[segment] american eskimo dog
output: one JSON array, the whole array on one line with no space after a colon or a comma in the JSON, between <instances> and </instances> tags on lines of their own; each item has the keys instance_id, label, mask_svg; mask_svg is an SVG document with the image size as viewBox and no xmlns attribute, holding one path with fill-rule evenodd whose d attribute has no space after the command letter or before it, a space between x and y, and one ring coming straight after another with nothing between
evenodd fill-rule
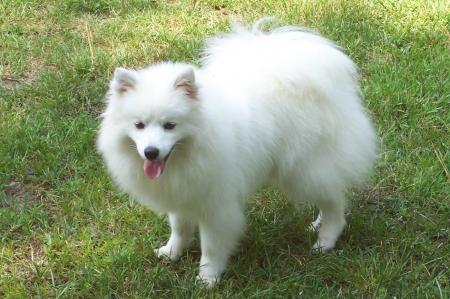
<instances>
[{"instance_id":1,"label":"american eskimo dog","mask_svg":"<svg viewBox=\"0 0 450 299\"><path fill-rule=\"evenodd\" d=\"M201 243L201 253L199 278L211 287L217 282L245 230L244 211L247 199L262 186L275 185L293 202L311 202L319 207L320 213L313 226L318 228L318 239L313 248L324 251L333 248L344 227L345 190L364 181L371 169L376 153L376 139L373 128L363 106L355 64L335 44L319 35L298 27L281 27L266 31L260 29L261 22L251 29L239 27L232 32L209 40L204 51L201 67L181 63L161 62L139 70L117 68L111 81L97 143L109 171L117 185L134 199L156 211L167 214L172 232L167 243L155 251L158 256L177 261L188 246L198 226Z\"/></svg>"}]
</instances>

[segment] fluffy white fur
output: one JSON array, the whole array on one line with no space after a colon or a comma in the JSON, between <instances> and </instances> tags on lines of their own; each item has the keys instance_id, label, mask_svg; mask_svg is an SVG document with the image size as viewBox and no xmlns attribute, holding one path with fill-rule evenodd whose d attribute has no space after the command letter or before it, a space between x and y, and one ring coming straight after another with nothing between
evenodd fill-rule
<instances>
[{"instance_id":1,"label":"fluffy white fur","mask_svg":"<svg viewBox=\"0 0 450 299\"><path fill-rule=\"evenodd\" d=\"M176 261L192 239L195 229L199 228L202 252L199 277L211 287L218 280L244 231L245 224L244 211L246 200L261 187L272 184L278 186L292 202L304 201L316 204L321 211L313 226L319 228L318 239L315 248L323 250L332 249L344 227L345 191L348 187L362 182L370 171L376 152L376 140L374 131L362 105L355 64L331 42L318 35L296 27L281 27L265 33L255 27L251 31L241 27L228 34L211 40L207 43L201 68L179 63L160 63L141 70L117 69L111 82L106 109L98 137L98 147L115 182L134 199L158 212L167 213L172 231L169 241L155 252ZM158 159L168 158L163 173L154 181L144 175L145 148L149 146L157 147L160 152ZM168 121L177 124L173 130L166 130L161 126ZM135 122L142 122L146 128L136 129Z\"/></svg>"}]
</instances>

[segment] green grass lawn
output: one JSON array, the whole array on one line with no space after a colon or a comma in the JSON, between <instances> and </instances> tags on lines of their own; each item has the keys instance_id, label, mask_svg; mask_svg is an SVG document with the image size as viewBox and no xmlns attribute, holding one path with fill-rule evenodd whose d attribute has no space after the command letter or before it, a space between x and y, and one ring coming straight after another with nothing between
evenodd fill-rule
<instances>
[{"instance_id":1,"label":"green grass lawn","mask_svg":"<svg viewBox=\"0 0 450 299\"><path fill-rule=\"evenodd\" d=\"M450 171L450 5L448 1L347 0L229 1L60 0L44 1L0 0L0 298L179 298L205 297L268 298L311 297L332 298L449 298L450 294ZM347 228L334 251L323 255L313 254L310 250L316 236L305 228L314 217L315 209L294 210L276 190L265 190L256 195L249 206L247 235L217 288L208 292L195 281L200 253L197 240L179 263L174 264L157 259L152 250L168 238L168 227L163 218L132 202L112 185L94 146L99 119L108 82L116 66L140 67L156 61L169 60L196 62L204 38L229 28L228 20L233 17L249 23L265 15L277 16L282 23L307 25L338 42L359 65L366 102L380 135L381 150L371 184L366 189L352 192Z\"/></svg>"}]
</instances>

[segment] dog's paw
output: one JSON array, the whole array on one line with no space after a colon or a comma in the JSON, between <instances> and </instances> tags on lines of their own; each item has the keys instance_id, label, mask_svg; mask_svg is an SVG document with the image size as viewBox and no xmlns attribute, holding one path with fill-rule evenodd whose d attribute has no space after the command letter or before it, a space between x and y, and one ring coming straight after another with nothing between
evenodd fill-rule
<instances>
[{"instance_id":1,"label":"dog's paw","mask_svg":"<svg viewBox=\"0 0 450 299\"><path fill-rule=\"evenodd\" d=\"M333 240L325 238L319 238L319 239L313 246L313 251L319 253L323 253L328 251L334 248L335 244L335 240Z\"/></svg>"},{"instance_id":2,"label":"dog's paw","mask_svg":"<svg viewBox=\"0 0 450 299\"><path fill-rule=\"evenodd\" d=\"M196 277L197 280L204 284L207 289L212 289L219 281L219 277L215 276L208 276L200 274Z\"/></svg>"},{"instance_id":3,"label":"dog's paw","mask_svg":"<svg viewBox=\"0 0 450 299\"><path fill-rule=\"evenodd\" d=\"M172 261L177 261L179 260L181 256L181 252L176 250L174 250L174 248L168 245L166 245L161 247L158 249L153 250L158 257L159 258L166 258L171 260Z\"/></svg>"}]
</instances>

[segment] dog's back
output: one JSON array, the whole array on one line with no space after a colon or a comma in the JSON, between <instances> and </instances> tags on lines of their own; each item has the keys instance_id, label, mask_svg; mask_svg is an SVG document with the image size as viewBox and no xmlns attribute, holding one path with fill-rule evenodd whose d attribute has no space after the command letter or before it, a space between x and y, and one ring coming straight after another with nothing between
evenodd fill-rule
<instances>
[{"instance_id":1,"label":"dog's back","mask_svg":"<svg viewBox=\"0 0 450 299\"><path fill-rule=\"evenodd\" d=\"M204 52L204 71L222 86L225 93L231 89L237 96L239 101L246 101L247 109L250 113L247 121L252 122L256 134L264 125L266 130L274 130L272 136L278 173L281 177L301 167L304 172L312 171L318 176L321 171L323 176L332 177L344 187L364 181L371 168L376 152L376 144L374 131L362 106L357 70L353 62L332 42L312 32L299 27L282 27L266 32L260 30L265 24L264 20L256 24L250 31L238 25L233 32L210 40ZM236 100L234 95L229 97Z\"/></svg>"}]
</instances>

